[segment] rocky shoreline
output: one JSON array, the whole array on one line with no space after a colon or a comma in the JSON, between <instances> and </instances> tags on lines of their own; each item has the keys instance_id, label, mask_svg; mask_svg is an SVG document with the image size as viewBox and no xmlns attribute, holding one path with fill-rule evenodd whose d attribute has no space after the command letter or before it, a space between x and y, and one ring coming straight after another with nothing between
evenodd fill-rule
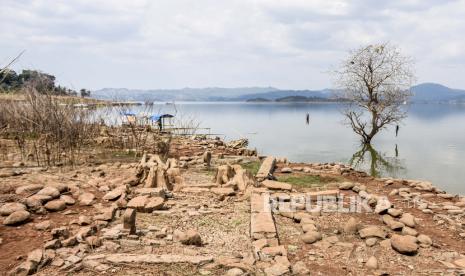
<instances>
[{"instance_id":1,"label":"rocky shoreline","mask_svg":"<svg viewBox=\"0 0 465 276\"><path fill-rule=\"evenodd\" d=\"M0 230L0 269L4 274L21 275L61 275L66 272L84 275L105 274L230 275L458 275L465 273L465 197L449 194L424 181L371 177L340 163L290 163L285 158L257 157L256 151L247 149L244 140L225 144L222 140L193 137L174 140L171 159L163 160L156 154L145 154L138 162L93 164L70 168L25 168L17 164L13 169L1 169L0 215L4 216Z\"/></svg>"}]
</instances>

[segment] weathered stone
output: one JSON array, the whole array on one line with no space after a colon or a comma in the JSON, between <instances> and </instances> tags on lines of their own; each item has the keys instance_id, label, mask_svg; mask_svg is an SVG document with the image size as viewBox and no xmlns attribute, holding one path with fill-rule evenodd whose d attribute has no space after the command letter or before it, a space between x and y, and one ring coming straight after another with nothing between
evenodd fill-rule
<instances>
[{"instance_id":1,"label":"weathered stone","mask_svg":"<svg viewBox=\"0 0 465 276\"><path fill-rule=\"evenodd\" d=\"M20 224L25 222L30 219L30 214L29 212L24 210L19 210L21 211L16 211L10 214L3 222L4 225L15 225Z\"/></svg>"},{"instance_id":2,"label":"weathered stone","mask_svg":"<svg viewBox=\"0 0 465 276\"><path fill-rule=\"evenodd\" d=\"M378 239L376 238L367 238L365 241L366 245L370 247L374 246L376 244Z\"/></svg>"},{"instance_id":3,"label":"weathered stone","mask_svg":"<svg viewBox=\"0 0 465 276\"><path fill-rule=\"evenodd\" d=\"M68 205L74 205L76 201L75 200L75 199L68 195L61 195L60 198L60 200L62 200Z\"/></svg>"},{"instance_id":4,"label":"weathered stone","mask_svg":"<svg viewBox=\"0 0 465 276\"><path fill-rule=\"evenodd\" d=\"M31 195L36 193L44 187L42 184L31 184L29 185L21 186L16 189L15 193L19 195Z\"/></svg>"},{"instance_id":5,"label":"weathered stone","mask_svg":"<svg viewBox=\"0 0 465 276\"><path fill-rule=\"evenodd\" d=\"M311 244L322 239L322 234L316 231L309 231L301 236L301 238L304 243Z\"/></svg>"},{"instance_id":6,"label":"weathered stone","mask_svg":"<svg viewBox=\"0 0 465 276\"><path fill-rule=\"evenodd\" d=\"M8 216L13 213L17 211L24 211L27 209L25 205L21 203L13 202L11 203L6 203L0 207L0 215L4 216Z\"/></svg>"},{"instance_id":7,"label":"weathered stone","mask_svg":"<svg viewBox=\"0 0 465 276\"><path fill-rule=\"evenodd\" d=\"M101 239L96 236L90 236L86 238L85 239L86 243L93 248L99 247L103 244L102 243Z\"/></svg>"},{"instance_id":8,"label":"weathered stone","mask_svg":"<svg viewBox=\"0 0 465 276\"><path fill-rule=\"evenodd\" d=\"M64 239L62 242L62 246L67 247L75 246L77 244L77 240L76 237L71 237L67 239Z\"/></svg>"},{"instance_id":9,"label":"weathered stone","mask_svg":"<svg viewBox=\"0 0 465 276\"><path fill-rule=\"evenodd\" d=\"M10 272L10 275L23 276L34 274L36 271L38 266L36 263L29 261L25 261L15 268L14 270Z\"/></svg>"},{"instance_id":10,"label":"weathered stone","mask_svg":"<svg viewBox=\"0 0 465 276\"><path fill-rule=\"evenodd\" d=\"M239 276L244 274L243 270L239 268L235 267L237 268L232 268L227 271L225 275L228 276Z\"/></svg>"},{"instance_id":11,"label":"weathered stone","mask_svg":"<svg viewBox=\"0 0 465 276\"><path fill-rule=\"evenodd\" d=\"M137 195L144 196L152 196L165 198L165 190L161 188L156 188L139 188L134 191Z\"/></svg>"},{"instance_id":12,"label":"weathered stone","mask_svg":"<svg viewBox=\"0 0 465 276\"><path fill-rule=\"evenodd\" d=\"M302 227L303 232L305 233L311 231L318 231L317 227L313 224L309 223L305 224L303 224Z\"/></svg>"},{"instance_id":13,"label":"weathered stone","mask_svg":"<svg viewBox=\"0 0 465 276\"><path fill-rule=\"evenodd\" d=\"M189 263L198 265L213 262L213 256L202 256L180 255L174 255L168 254L164 255L146 254L109 254L105 256L105 260L110 263L119 264L129 263L142 264L162 264L185 263Z\"/></svg>"},{"instance_id":14,"label":"weathered stone","mask_svg":"<svg viewBox=\"0 0 465 276\"><path fill-rule=\"evenodd\" d=\"M44 248L45 249L57 249L61 247L62 245L60 240L59 239L55 239L45 243Z\"/></svg>"},{"instance_id":15,"label":"weathered stone","mask_svg":"<svg viewBox=\"0 0 465 276\"><path fill-rule=\"evenodd\" d=\"M51 227L51 222L48 220L46 220L39 223L37 223L34 225L34 229L42 231L47 230Z\"/></svg>"},{"instance_id":16,"label":"weathered stone","mask_svg":"<svg viewBox=\"0 0 465 276\"><path fill-rule=\"evenodd\" d=\"M271 190L282 190L291 191L292 189L292 185L287 183L275 181L273 180L264 180L262 183L264 187L265 187Z\"/></svg>"},{"instance_id":17,"label":"weathered stone","mask_svg":"<svg viewBox=\"0 0 465 276\"><path fill-rule=\"evenodd\" d=\"M95 198L95 195L91 193L87 192L82 194L81 194L78 199L80 205L87 206L91 205Z\"/></svg>"},{"instance_id":18,"label":"weathered stone","mask_svg":"<svg viewBox=\"0 0 465 276\"><path fill-rule=\"evenodd\" d=\"M280 172L283 173L292 173L293 171L293 169L289 167L286 167L282 168Z\"/></svg>"},{"instance_id":19,"label":"weathered stone","mask_svg":"<svg viewBox=\"0 0 465 276\"><path fill-rule=\"evenodd\" d=\"M403 213L399 221L403 223L407 226L412 228L416 226L416 221L414 216L409 213Z\"/></svg>"},{"instance_id":20,"label":"weathered stone","mask_svg":"<svg viewBox=\"0 0 465 276\"><path fill-rule=\"evenodd\" d=\"M211 188L210 191L216 194L224 196L230 196L235 195L236 192L235 192L233 188Z\"/></svg>"},{"instance_id":21,"label":"weathered stone","mask_svg":"<svg viewBox=\"0 0 465 276\"><path fill-rule=\"evenodd\" d=\"M412 236L407 235L405 236L394 234L391 238L391 244L392 248L399 252L399 253L411 255L416 253L418 249L417 238Z\"/></svg>"},{"instance_id":22,"label":"weathered stone","mask_svg":"<svg viewBox=\"0 0 465 276\"><path fill-rule=\"evenodd\" d=\"M117 200L126 190L125 186L124 188L118 188L114 189L111 191L105 194L103 197L104 200L108 200L110 201Z\"/></svg>"},{"instance_id":23,"label":"weathered stone","mask_svg":"<svg viewBox=\"0 0 465 276\"><path fill-rule=\"evenodd\" d=\"M454 262L453 263L457 266L461 268L465 268L465 258L462 258L454 260Z\"/></svg>"},{"instance_id":24,"label":"weathered stone","mask_svg":"<svg viewBox=\"0 0 465 276\"><path fill-rule=\"evenodd\" d=\"M233 168L229 165L222 165L217 168L214 180L215 182L216 183L221 185L227 183L233 178L234 174Z\"/></svg>"},{"instance_id":25,"label":"weathered stone","mask_svg":"<svg viewBox=\"0 0 465 276\"><path fill-rule=\"evenodd\" d=\"M58 200L53 200L46 203L44 207L49 211L60 211L65 209L66 208L66 204L63 200L57 199Z\"/></svg>"},{"instance_id":26,"label":"weathered stone","mask_svg":"<svg viewBox=\"0 0 465 276\"><path fill-rule=\"evenodd\" d=\"M137 196L130 200L127 205L127 208L130 208L135 209L140 212L145 212L145 206L147 203L149 199L148 196Z\"/></svg>"},{"instance_id":27,"label":"weathered stone","mask_svg":"<svg viewBox=\"0 0 465 276\"><path fill-rule=\"evenodd\" d=\"M359 230L359 234L361 238L377 237L378 238L384 239L386 236L387 235L385 231L381 228L377 226L369 226Z\"/></svg>"},{"instance_id":28,"label":"weathered stone","mask_svg":"<svg viewBox=\"0 0 465 276\"><path fill-rule=\"evenodd\" d=\"M129 230L130 234L135 234L136 232L136 211L133 209L128 209L130 208L126 209L123 215L123 228Z\"/></svg>"},{"instance_id":29,"label":"weathered stone","mask_svg":"<svg viewBox=\"0 0 465 276\"><path fill-rule=\"evenodd\" d=\"M344 224L343 228L343 232L346 234L347 234L351 235L356 233L358 229L358 224L356 219L352 217Z\"/></svg>"},{"instance_id":30,"label":"weathered stone","mask_svg":"<svg viewBox=\"0 0 465 276\"><path fill-rule=\"evenodd\" d=\"M379 197L377 201L375 209L375 213L381 214L386 212L387 210L391 208L392 204L386 197Z\"/></svg>"},{"instance_id":31,"label":"weathered stone","mask_svg":"<svg viewBox=\"0 0 465 276\"><path fill-rule=\"evenodd\" d=\"M264 271L266 276L279 276L287 274L289 271L289 267L278 263L276 263L271 266L267 267Z\"/></svg>"},{"instance_id":32,"label":"weathered stone","mask_svg":"<svg viewBox=\"0 0 465 276\"><path fill-rule=\"evenodd\" d=\"M371 256L367 261L365 265L366 265L367 268L372 269L377 269L378 267L378 260L375 258L377 257Z\"/></svg>"},{"instance_id":33,"label":"weathered stone","mask_svg":"<svg viewBox=\"0 0 465 276\"><path fill-rule=\"evenodd\" d=\"M418 232L414 229L407 226L404 226L402 229L402 230L401 234L404 235L417 236L418 234Z\"/></svg>"},{"instance_id":34,"label":"weathered stone","mask_svg":"<svg viewBox=\"0 0 465 276\"><path fill-rule=\"evenodd\" d=\"M196 230L192 229L190 229L184 232L176 229L173 234L173 238L174 240L182 243L182 244L189 245L201 246L202 245L202 241L200 236Z\"/></svg>"},{"instance_id":35,"label":"weathered stone","mask_svg":"<svg viewBox=\"0 0 465 276\"><path fill-rule=\"evenodd\" d=\"M251 233L253 238L258 239L263 237L269 237L273 236L273 238L276 234L276 229L271 213L267 213L264 212L260 213L252 213L251 216Z\"/></svg>"},{"instance_id":36,"label":"weathered stone","mask_svg":"<svg viewBox=\"0 0 465 276\"><path fill-rule=\"evenodd\" d=\"M275 168L276 162L276 158L272 157L273 156L269 156L265 158L260 167L259 170L256 175L258 181L263 181L263 180L268 178L269 176L273 174Z\"/></svg>"},{"instance_id":37,"label":"weathered stone","mask_svg":"<svg viewBox=\"0 0 465 276\"><path fill-rule=\"evenodd\" d=\"M153 198L149 198L149 199L144 207L145 212L152 212L155 210L159 210L163 209L164 203L164 198L160 197L151 197Z\"/></svg>"},{"instance_id":38,"label":"weathered stone","mask_svg":"<svg viewBox=\"0 0 465 276\"><path fill-rule=\"evenodd\" d=\"M52 198L58 198L60 195L60 191L54 187L47 186L36 193L39 195L43 195L50 196Z\"/></svg>"},{"instance_id":39,"label":"weathered stone","mask_svg":"<svg viewBox=\"0 0 465 276\"><path fill-rule=\"evenodd\" d=\"M351 182L343 182L339 184L339 189L342 190L351 190L355 185L355 183Z\"/></svg>"},{"instance_id":40,"label":"weathered stone","mask_svg":"<svg viewBox=\"0 0 465 276\"><path fill-rule=\"evenodd\" d=\"M51 234L54 239L64 238L64 239L68 238L70 233L69 232L68 228L66 226L62 226L62 227L55 228L51 230Z\"/></svg>"},{"instance_id":41,"label":"weathered stone","mask_svg":"<svg viewBox=\"0 0 465 276\"><path fill-rule=\"evenodd\" d=\"M403 211L399 209L391 208L389 209L387 210L389 211L387 211L389 215L391 215L393 217L398 217L402 215Z\"/></svg>"},{"instance_id":42,"label":"weathered stone","mask_svg":"<svg viewBox=\"0 0 465 276\"><path fill-rule=\"evenodd\" d=\"M297 275L310 275L310 271L307 267L305 263L306 262L301 261L297 261L293 266L292 264L292 272Z\"/></svg>"},{"instance_id":43,"label":"weathered stone","mask_svg":"<svg viewBox=\"0 0 465 276\"><path fill-rule=\"evenodd\" d=\"M100 211L101 213L95 216L94 217L95 220L110 221L111 221L114 219L115 215L117 209L114 207L109 207Z\"/></svg>"},{"instance_id":44,"label":"weathered stone","mask_svg":"<svg viewBox=\"0 0 465 276\"><path fill-rule=\"evenodd\" d=\"M405 225L402 223L398 221L397 221L391 216L387 214L384 214L382 218L384 223L393 230L401 230Z\"/></svg>"},{"instance_id":45,"label":"weathered stone","mask_svg":"<svg viewBox=\"0 0 465 276\"><path fill-rule=\"evenodd\" d=\"M428 247L432 245L432 240L429 236L422 234L421 234L417 236L417 239L420 244L420 246L424 247Z\"/></svg>"},{"instance_id":46,"label":"weathered stone","mask_svg":"<svg viewBox=\"0 0 465 276\"><path fill-rule=\"evenodd\" d=\"M92 222L91 218L87 216L79 216L78 220L78 224L82 226L86 225L90 225Z\"/></svg>"}]
</instances>

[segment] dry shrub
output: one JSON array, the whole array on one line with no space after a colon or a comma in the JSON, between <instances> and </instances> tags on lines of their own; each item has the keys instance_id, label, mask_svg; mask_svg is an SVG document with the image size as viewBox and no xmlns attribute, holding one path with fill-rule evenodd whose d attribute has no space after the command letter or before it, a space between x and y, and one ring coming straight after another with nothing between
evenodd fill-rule
<instances>
[{"instance_id":1,"label":"dry shrub","mask_svg":"<svg viewBox=\"0 0 465 276\"><path fill-rule=\"evenodd\" d=\"M38 165L54 165L67 163L74 164L77 160L84 146L92 141L98 134L99 126L90 121L90 110L77 108L72 106L60 103L53 95L45 93L38 93L32 86L24 89L24 101L1 102L0 113L0 128L4 129L4 135L14 139L23 159L32 159L36 161Z\"/></svg>"}]
</instances>

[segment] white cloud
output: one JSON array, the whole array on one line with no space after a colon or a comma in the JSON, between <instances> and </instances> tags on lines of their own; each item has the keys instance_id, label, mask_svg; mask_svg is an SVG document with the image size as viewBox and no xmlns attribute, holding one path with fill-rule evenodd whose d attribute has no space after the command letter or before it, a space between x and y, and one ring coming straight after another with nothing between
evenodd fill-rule
<instances>
[{"instance_id":1,"label":"white cloud","mask_svg":"<svg viewBox=\"0 0 465 276\"><path fill-rule=\"evenodd\" d=\"M465 87L465 82L461 76L465 68L464 40L465 26L465 0L450 1L430 0L397 0L391 1L347 0L246 0L224 1L209 0L199 1L190 0L152 1L147 0L127 1L92 1L88 0L66 1L37 0L33 1L4 0L0 12L1 23L0 44L1 61L23 49L28 50L17 67L33 67L55 74L61 82L78 88L125 87L150 88L196 86L276 86L284 88L321 88L330 86L329 77L325 71L337 63L349 49L368 43L391 41L417 60L419 81L435 81L456 87Z\"/></svg>"}]
</instances>

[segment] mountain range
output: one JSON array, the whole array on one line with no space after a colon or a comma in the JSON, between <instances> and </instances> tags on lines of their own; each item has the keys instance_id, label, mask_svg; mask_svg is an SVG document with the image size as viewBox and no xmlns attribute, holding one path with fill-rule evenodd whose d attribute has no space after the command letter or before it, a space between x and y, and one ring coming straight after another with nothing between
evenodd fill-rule
<instances>
[{"instance_id":1,"label":"mountain range","mask_svg":"<svg viewBox=\"0 0 465 276\"><path fill-rule=\"evenodd\" d=\"M269 87L220 88L213 87L209 88L194 88L172 89L157 89L147 90L120 88L106 88L94 91L90 94L93 98L110 100L123 101L155 102L158 101L168 102L177 101L240 101L261 102L274 101L283 102L334 101L335 95L335 90L328 89L316 90L285 90ZM465 102L465 90L453 89L437 83L424 83L411 87L412 95L411 102L420 103L442 103Z\"/></svg>"}]
</instances>

